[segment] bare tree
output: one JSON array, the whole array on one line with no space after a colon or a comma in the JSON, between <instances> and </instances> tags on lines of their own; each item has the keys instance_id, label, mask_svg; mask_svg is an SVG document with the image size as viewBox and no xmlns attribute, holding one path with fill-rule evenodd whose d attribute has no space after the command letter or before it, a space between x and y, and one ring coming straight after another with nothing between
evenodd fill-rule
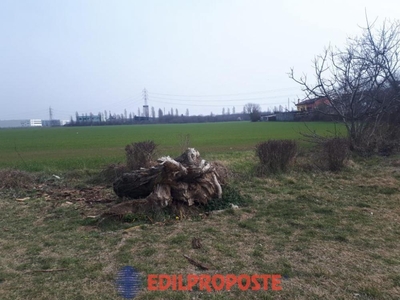
<instances>
[{"instance_id":1,"label":"bare tree","mask_svg":"<svg viewBox=\"0 0 400 300\"><path fill-rule=\"evenodd\" d=\"M261 118L261 108L259 104L249 103L247 103L244 107L244 113L246 113L250 115L250 118L252 122L255 122L260 120Z\"/></svg>"},{"instance_id":2,"label":"bare tree","mask_svg":"<svg viewBox=\"0 0 400 300\"><path fill-rule=\"evenodd\" d=\"M371 23L366 18L366 27L362 29L362 34L357 37L348 39L347 44L343 50L330 46L320 55L314 59L314 83L309 83L306 75L296 78L292 67L289 77L300 84L308 99L315 98L325 98L327 105L321 112L338 117L346 127L353 149L367 149L376 146L380 139L384 139L382 128L388 114L400 102L400 88L399 84L400 72L400 21L390 23L385 21L380 28L376 28L375 22Z\"/></svg>"}]
</instances>

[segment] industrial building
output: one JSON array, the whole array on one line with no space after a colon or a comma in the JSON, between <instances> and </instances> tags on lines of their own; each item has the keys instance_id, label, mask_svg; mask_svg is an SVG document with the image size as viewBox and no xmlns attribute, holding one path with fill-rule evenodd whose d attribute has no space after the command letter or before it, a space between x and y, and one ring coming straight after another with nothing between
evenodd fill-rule
<instances>
[{"instance_id":1,"label":"industrial building","mask_svg":"<svg viewBox=\"0 0 400 300\"><path fill-rule=\"evenodd\" d=\"M19 120L0 120L0 128L6 128L37 127L53 127L62 126L66 125L69 121L65 120L51 120L31 119L23 119Z\"/></svg>"},{"instance_id":2,"label":"industrial building","mask_svg":"<svg viewBox=\"0 0 400 300\"><path fill-rule=\"evenodd\" d=\"M0 128L9 128L28 127L42 127L42 120L40 119L25 119L21 120L0 120Z\"/></svg>"}]
</instances>

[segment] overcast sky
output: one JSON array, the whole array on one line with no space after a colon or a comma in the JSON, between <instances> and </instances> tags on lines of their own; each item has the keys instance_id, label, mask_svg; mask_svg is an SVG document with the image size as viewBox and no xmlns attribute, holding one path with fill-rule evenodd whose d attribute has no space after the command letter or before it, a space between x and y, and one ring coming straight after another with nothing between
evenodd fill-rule
<instances>
[{"instance_id":1,"label":"overcast sky","mask_svg":"<svg viewBox=\"0 0 400 300\"><path fill-rule=\"evenodd\" d=\"M259 0L91 0L0 0L0 120L32 118L48 119L50 105L55 119L69 119L75 112L96 114L105 110L121 114L125 109L136 114L143 104L142 89L147 88L149 106L168 111L177 109L184 115L187 107L191 115L221 114L223 108L242 112L244 104L251 102L260 104L263 111L280 105L284 107L304 96L299 87L287 75L292 66L299 75L303 73L312 74L312 59L328 45L343 46L347 37L360 34L360 26L365 25L365 9L371 21L377 17L379 22L398 17L400 10L400 0L340 0L336 1L290 0L275 1Z\"/></svg>"}]
</instances>

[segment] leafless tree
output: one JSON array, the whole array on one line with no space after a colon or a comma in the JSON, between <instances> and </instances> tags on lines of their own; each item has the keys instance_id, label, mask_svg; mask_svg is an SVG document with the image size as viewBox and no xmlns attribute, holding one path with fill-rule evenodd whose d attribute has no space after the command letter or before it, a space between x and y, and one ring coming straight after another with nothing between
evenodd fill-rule
<instances>
[{"instance_id":1,"label":"leafless tree","mask_svg":"<svg viewBox=\"0 0 400 300\"><path fill-rule=\"evenodd\" d=\"M387 121L387 117L395 107L399 105L400 99L400 88L399 84L400 74L400 21L390 22L386 21L378 28L375 21L371 23L366 17L366 27L361 28L362 32L360 36L348 39L346 45L343 50L330 46L320 55L314 59L315 82L310 83L306 75L295 77L293 67L289 74L290 78L299 83L309 99L321 97L327 99L328 109L321 110L321 112L338 117L346 127L351 144L354 149L372 147L385 137L382 130Z\"/></svg>"},{"instance_id":2,"label":"leafless tree","mask_svg":"<svg viewBox=\"0 0 400 300\"><path fill-rule=\"evenodd\" d=\"M247 103L244 107L244 113L246 113L250 115L250 118L252 122L255 122L260 120L261 118L261 108L259 104L251 103Z\"/></svg>"}]
</instances>

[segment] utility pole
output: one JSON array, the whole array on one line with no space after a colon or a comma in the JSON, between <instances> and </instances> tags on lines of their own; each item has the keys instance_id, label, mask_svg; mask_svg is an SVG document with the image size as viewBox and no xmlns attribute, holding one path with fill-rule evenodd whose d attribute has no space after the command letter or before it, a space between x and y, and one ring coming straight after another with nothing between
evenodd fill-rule
<instances>
[{"instance_id":1,"label":"utility pole","mask_svg":"<svg viewBox=\"0 0 400 300\"><path fill-rule=\"evenodd\" d=\"M53 123L52 118L53 120L53 112L51 106L49 108L49 126L52 127Z\"/></svg>"},{"instance_id":2,"label":"utility pole","mask_svg":"<svg viewBox=\"0 0 400 300\"><path fill-rule=\"evenodd\" d=\"M149 118L149 113L148 100L148 96L146 88L144 88L143 91L143 96L144 102L143 109L143 113L146 118Z\"/></svg>"}]
</instances>

